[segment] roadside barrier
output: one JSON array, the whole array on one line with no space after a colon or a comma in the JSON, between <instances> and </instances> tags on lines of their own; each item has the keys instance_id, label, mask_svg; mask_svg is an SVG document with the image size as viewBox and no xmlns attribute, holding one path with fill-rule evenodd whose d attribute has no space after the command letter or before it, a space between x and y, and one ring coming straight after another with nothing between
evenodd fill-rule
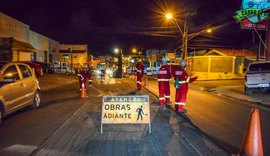
<instances>
[{"instance_id":1,"label":"roadside barrier","mask_svg":"<svg viewBox=\"0 0 270 156\"><path fill-rule=\"evenodd\" d=\"M253 108L250 113L249 120L247 128L245 132L244 138L242 144L239 155L242 156L263 156L263 150L262 141L261 128L260 121L259 110L255 108Z\"/></svg>"}]
</instances>

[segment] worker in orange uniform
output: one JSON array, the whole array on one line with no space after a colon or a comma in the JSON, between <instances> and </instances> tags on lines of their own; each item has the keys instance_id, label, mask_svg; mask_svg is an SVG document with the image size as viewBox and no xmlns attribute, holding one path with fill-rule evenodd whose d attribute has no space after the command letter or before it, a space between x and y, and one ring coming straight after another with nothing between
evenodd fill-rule
<instances>
[{"instance_id":1,"label":"worker in orange uniform","mask_svg":"<svg viewBox=\"0 0 270 156\"><path fill-rule=\"evenodd\" d=\"M166 58L162 58L162 65L159 70L157 74L158 81L159 93L159 100L160 106L164 108L164 103L168 106L172 105L171 104L170 97L170 82L169 82L171 78L171 74L169 68L168 64L167 66L167 62Z\"/></svg>"},{"instance_id":2,"label":"worker in orange uniform","mask_svg":"<svg viewBox=\"0 0 270 156\"><path fill-rule=\"evenodd\" d=\"M193 82L198 78L197 76L192 78L189 77L185 69L186 65L186 61L184 60L183 59L180 63L180 66L177 66L173 74L174 78L174 85L176 89L175 104L175 110L179 112L180 113L186 113L187 111L184 107L186 103L187 94L188 90L188 83L192 83Z\"/></svg>"},{"instance_id":3,"label":"worker in orange uniform","mask_svg":"<svg viewBox=\"0 0 270 156\"><path fill-rule=\"evenodd\" d=\"M88 79L89 81L91 77L87 70L88 68L88 66L84 66L82 70L80 71L78 75L79 77L79 82L80 90L82 90L82 86L84 83L84 87L86 87L86 83Z\"/></svg>"},{"instance_id":4,"label":"worker in orange uniform","mask_svg":"<svg viewBox=\"0 0 270 156\"><path fill-rule=\"evenodd\" d=\"M142 62L142 59L139 59L137 64L136 65L136 69L137 83L136 81L137 86L137 90L141 90L142 83L142 79L144 74L144 66Z\"/></svg>"}]
</instances>

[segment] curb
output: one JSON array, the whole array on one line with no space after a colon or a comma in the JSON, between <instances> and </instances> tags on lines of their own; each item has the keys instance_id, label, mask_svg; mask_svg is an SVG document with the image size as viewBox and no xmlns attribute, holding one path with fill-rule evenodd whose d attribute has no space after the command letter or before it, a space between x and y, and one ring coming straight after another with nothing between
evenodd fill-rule
<instances>
[{"instance_id":1,"label":"curb","mask_svg":"<svg viewBox=\"0 0 270 156\"><path fill-rule=\"evenodd\" d=\"M265 102L262 100L247 96L248 95L245 95L233 92L234 91L226 91L229 92L231 94L237 95L236 96L232 96L221 91L223 90L221 88L220 90L216 88L209 88L202 86L201 85L200 90L203 91L216 95L225 97L235 99L241 101L250 103L258 105L265 107L270 108L270 104L269 102ZM241 96L245 96L245 98L240 98ZM237 96L238 94L240 96Z\"/></svg>"}]
</instances>

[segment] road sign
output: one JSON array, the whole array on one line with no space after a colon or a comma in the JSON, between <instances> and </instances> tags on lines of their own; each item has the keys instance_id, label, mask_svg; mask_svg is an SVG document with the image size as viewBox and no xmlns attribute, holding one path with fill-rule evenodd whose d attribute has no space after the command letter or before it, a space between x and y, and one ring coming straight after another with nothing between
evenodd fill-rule
<instances>
[{"instance_id":1,"label":"road sign","mask_svg":"<svg viewBox=\"0 0 270 156\"><path fill-rule=\"evenodd\" d=\"M166 58L170 60L175 60L175 53L166 53Z\"/></svg>"},{"instance_id":2,"label":"road sign","mask_svg":"<svg viewBox=\"0 0 270 156\"><path fill-rule=\"evenodd\" d=\"M103 124L149 124L149 133L151 133L150 122L150 115L149 96L147 95L128 95L126 96L104 96L103 99L102 107L101 128L101 133L103 133Z\"/></svg>"}]
</instances>

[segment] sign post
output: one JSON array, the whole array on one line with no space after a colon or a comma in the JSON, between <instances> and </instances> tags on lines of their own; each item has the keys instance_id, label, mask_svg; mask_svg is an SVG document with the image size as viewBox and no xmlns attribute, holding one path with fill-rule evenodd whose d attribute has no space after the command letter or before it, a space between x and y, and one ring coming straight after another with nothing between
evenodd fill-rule
<instances>
[{"instance_id":1,"label":"sign post","mask_svg":"<svg viewBox=\"0 0 270 156\"><path fill-rule=\"evenodd\" d=\"M102 107L101 128L101 135L103 132L103 124L148 124L149 126L149 133L151 133L150 111L149 100L149 96L147 95L129 95L125 96L104 96L103 99Z\"/></svg>"}]
</instances>

